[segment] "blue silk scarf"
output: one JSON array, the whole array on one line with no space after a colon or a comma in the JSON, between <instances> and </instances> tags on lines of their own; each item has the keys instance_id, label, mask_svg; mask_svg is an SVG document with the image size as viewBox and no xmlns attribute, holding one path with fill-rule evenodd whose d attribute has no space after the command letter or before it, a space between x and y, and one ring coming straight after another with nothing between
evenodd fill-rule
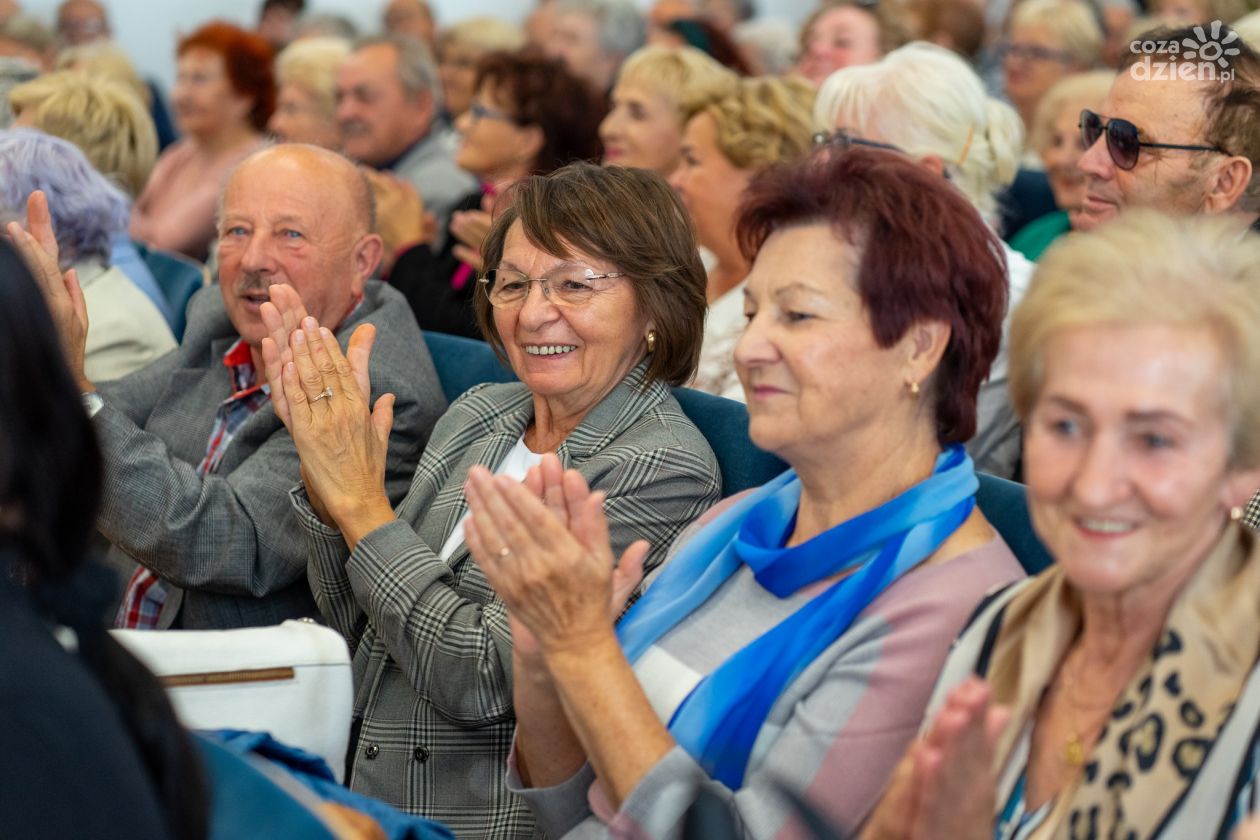
<instances>
[{"instance_id":1,"label":"blue silk scarf","mask_svg":"<svg viewBox=\"0 0 1260 840\"><path fill-rule=\"evenodd\" d=\"M749 566L759 584L781 599L806 586L844 572L851 572L741 650L700 681L675 712L668 725L672 736L712 777L734 791L741 787L753 746L768 713L785 688L850 626L857 615L891 584L933 553L972 513L978 484L971 459L960 445L952 445L939 455L932 475L886 503L838 525L797 546L784 547L794 528L801 488L794 470L783 473L722 513L687 543L622 620L617 631L625 653L632 663L715 593L743 565Z\"/></svg>"}]
</instances>

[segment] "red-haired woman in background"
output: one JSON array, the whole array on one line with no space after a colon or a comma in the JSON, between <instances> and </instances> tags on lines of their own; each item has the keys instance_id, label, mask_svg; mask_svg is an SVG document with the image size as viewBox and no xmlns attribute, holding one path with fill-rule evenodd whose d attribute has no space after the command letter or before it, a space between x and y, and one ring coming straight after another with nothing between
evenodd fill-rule
<instances>
[{"instance_id":1,"label":"red-haired woman in background","mask_svg":"<svg viewBox=\"0 0 1260 840\"><path fill-rule=\"evenodd\" d=\"M215 210L227 173L264 143L263 132L275 106L271 48L263 38L226 23L214 22L200 28L179 42L177 80L172 92L172 102L182 139L168 148L158 160L147 185L133 207L130 236L153 247L181 252L203 262L215 235Z\"/></svg>"},{"instance_id":2,"label":"red-haired woman in background","mask_svg":"<svg viewBox=\"0 0 1260 840\"><path fill-rule=\"evenodd\" d=\"M645 593L614 629L642 542L627 549L614 576L600 496L547 455L539 473L511 487L482 468L470 470L468 544L513 620L513 676L518 726L509 786L525 796L549 837L675 836L697 782L705 781L736 810L747 837L778 837L790 816L777 784L804 791L847 832L861 825L912 737L952 639L989 588L1022 575L1016 559L975 506L977 478L961 444L975 431L977 392L999 347L1007 282L998 241L959 191L904 155L862 147L770 168L748 187L737 236L752 263L745 293L746 329L734 352L755 444L782 457L792 468L766 485L723 502L680 539Z\"/></svg>"}]
</instances>

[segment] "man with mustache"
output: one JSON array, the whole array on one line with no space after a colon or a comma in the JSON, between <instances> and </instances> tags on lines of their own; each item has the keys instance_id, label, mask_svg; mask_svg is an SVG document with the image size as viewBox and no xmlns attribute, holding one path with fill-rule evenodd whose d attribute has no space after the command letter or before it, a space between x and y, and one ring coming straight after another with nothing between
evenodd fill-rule
<instances>
[{"instance_id":1,"label":"man with mustache","mask_svg":"<svg viewBox=\"0 0 1260 840\"><path fill-rule=\"evenodd\" d=\"M478 186L473 176L454 165L454 146L436 118L441 112L439 76L427 47L409 36L395 34L361 40L339 68L336 81L337 116L344 154L373 169L388 171L414 186L423 200L425 209L435 214L438 231L444 231L453 206Z\"/></svg>"},{"instance_id":2,"label":"man with mustache","mask_svg":"<svg viewBox=\"0 0 1260 840\"><path fill-rule=\"evenodd\" d=\"M288 618L318 615L306 578L305 541L291 509L290 490L301 481L295 445L272 408L259 348L266 331L259 310L273 284L286 283L300 294L307 314L334 328L343 348L358 325L375 325L371 357L372 401L387 391L396 398L385 485L392 501L399 502L409 486L419 455L445 403L433 366L405 297L371 277L381 257L370 190L355 166L338 154L312 146L285 143L254 154L235 171L224 190L219 219L219 286L201 289L189 303L187 329L180 347L124 379L95 386L82 373L84 318L52 262L38 271L102 445L107 472L99 529L112 544L108 560L128 577L117 619L120 626L207 629L275 624ZM49 257L47 207L37 193L28 214L32 232L18 237L29 262Z\"/></svg>"}]
</instances>

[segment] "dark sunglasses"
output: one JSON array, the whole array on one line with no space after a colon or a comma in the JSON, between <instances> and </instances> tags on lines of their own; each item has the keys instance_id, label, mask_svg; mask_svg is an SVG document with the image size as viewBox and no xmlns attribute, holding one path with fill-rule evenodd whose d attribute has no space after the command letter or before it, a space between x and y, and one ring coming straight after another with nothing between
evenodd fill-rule
<instances>
[{"instance_id":1,"label":"dark sunglasses","mask_svg":"<svg viewBox=\"0 0 1260 840\"><path fill-rule=\"evenodd\" d=\"M1127 120L1114 119L1104 122L1101 116L1089 110L1082 110L1079 125L1084 149L1090 149L1105 132L1108 152L1113 163L1121 170L1131 170L1136 166L1142 149L1147 148L1210 152L1229 154L1223 149L1216 146L1155 143L1140 141L1137 127Z\"/></svg>"}]
</instances>

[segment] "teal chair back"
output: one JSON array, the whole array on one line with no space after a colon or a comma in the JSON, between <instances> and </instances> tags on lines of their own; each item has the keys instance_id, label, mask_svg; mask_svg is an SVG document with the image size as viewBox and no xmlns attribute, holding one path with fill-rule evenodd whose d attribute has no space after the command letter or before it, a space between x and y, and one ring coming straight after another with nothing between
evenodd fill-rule
<instances>
[{"instance_id":1,"label":"teal chair back","mask_svg":"<svg viewBox=\"0 0 1260 840\"><path fill-rule=\"evenodd\" d=\"M1030 576L1038 574L1049 566L1053 560L1033 529L1026 501L1026 489L1024 485L984 473L978 473L980 487L977 492L977 504L985 516L1002 537Z\"/></svg>"},{"instance_id":2,"label":"teal chair back","mask_svg":"<svg viewBox=\"0 0 1260 840\"><path fill-rule=\"evenodd\" d=\"M173 332L177 341L181 341L186 325L186 308L190 299L204 284L203 266L198 262L180 254L151 248L137 241L136 249L152 274L169 306L174 320Z\"/></svg>"},{"instance_id":3,"label":"teal chair back","mask_svg":"<svg viewBox=\"0 0 1260 840\"><path fill-rule=\"evenodd\" d=\"M684 412L706 437L717 458L723 481L723 497L766 482L787 468L781 460L756 448L749 438L747 410L743 404L687 388L674 388L673 393ZM446 398L450 402L475 385L485 382L504 382L517 380L515 374L501 362L487 343L462 337L426 332L424 336Z\"/></svg>"}]
</instances>

